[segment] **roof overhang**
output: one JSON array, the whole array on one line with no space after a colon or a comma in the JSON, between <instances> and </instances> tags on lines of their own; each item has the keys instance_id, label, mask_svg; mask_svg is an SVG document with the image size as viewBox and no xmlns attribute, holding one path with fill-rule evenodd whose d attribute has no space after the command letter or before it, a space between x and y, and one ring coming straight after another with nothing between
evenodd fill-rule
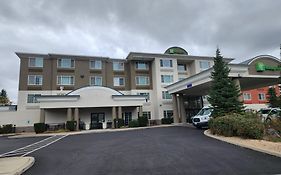
<instances>
[{"instance_id":1,"label":"roof overhang","mask_svg":"<svg viewBox=\"0 0 281 175\"><path fill-rule=\"evenodd\" d=\"M213 70L213 68L210 68L210 69L203 71L198 74L192 76L177 82L167 86L166 87L169 93L173 94L174 93L181 93L192 96L198 96L207 95L209 90L210 90L212 80L211 77L211 73ZM278 84L280 80L280 75L253 75L249 73L249 65L241 64L229 64L230 71L229 76L230 77L234 79L239 79L241 90L247 90L262 87L271 85Z\"/></svg>"}]
</instances>

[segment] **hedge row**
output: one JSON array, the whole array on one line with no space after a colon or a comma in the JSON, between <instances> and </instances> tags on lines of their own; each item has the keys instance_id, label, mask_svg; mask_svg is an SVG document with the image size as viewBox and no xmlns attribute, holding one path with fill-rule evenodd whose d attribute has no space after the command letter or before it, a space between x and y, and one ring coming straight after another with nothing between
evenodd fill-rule
<instances>
[{"instance_id":1,"label":"hedge row","mask_svg":"<svg viewBox=\"0 0 281 175\"><path fill-rule=\"evenodd\" d=\"M34 123L34 132L35 130L36 134L38 133L42 133L46 131L47 129L47 125L44 123Z\"/></svg>"},{"instance_id":2,"label":"hedge row","mask_svg":"<svg viewBox=\"0 0 281 175\"><path fill-rule=\"evenodd\" d=\"M173 118L162 118L161 120L161 124L172 124L173 122Z\"/></svg>"},{"instance_id":3,"label":"hedge row","mask_svg":"<svg viewBox=\"0 0 281 175\"><path fill-rule=\"evenodd\" d=\"M225 116L221 117L213 118L209 121L209 125L211 133L214 134L226 136L239 136L245 138L257 139L261 139L263 138L264 130L264 126L262 122L256 117L254 115L250 115L244 114L245 115L235 114Z\"/></svg>"},{"instance_id":4,"label":"hedge row","mask_svg":"<svg viewBox=\"0 0 281 175\"><path fill-rule=\"evenodd\" d=\"M15 133L15 126L11 124L6 124L8 125L4 125L0 126L0 134L1 134Z\"/></svg>"},{"instance_id":5,"label":"hedge row","mask_svg":"<svg viewBox=\"0 0 281 175\"><path fill-rule=\"evenodd\" d=\"M148 118L143 116L144 117L138 117L138 119L130 121L129 123L129 127L144 127L148 125Z\"/></svg>"}]
</instances>

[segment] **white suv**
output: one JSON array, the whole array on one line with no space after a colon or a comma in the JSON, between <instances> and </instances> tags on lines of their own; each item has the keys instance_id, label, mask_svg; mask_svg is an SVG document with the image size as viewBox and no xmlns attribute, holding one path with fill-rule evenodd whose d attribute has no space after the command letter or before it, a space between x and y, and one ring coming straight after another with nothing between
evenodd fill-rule
<instances>
[{"instance_id":1,"label":"white suv","mask_svg":"<svg viewBox=\"0 0 281 175\"><path fill-rule=\"evenodd\" d=\"M207 127L208 126L208 122L210 119L211 113L212 115L213 108L211 107L203 107L198 113L198 114L191 118L192 120L193 125L197 128Z\"/></svg>"},{"instance_id":2,"label":"white suv","mask_svg":"<svg viewBox=\"0 0 281 175\"><path fill-rule=\"evenodd\" d=\"M279 108L263 108L259 110L258 113L262 117L262 121L265 122L270 122L273 118L280 117L281 113L281 109Z\"/></svg>"}]
</instances>

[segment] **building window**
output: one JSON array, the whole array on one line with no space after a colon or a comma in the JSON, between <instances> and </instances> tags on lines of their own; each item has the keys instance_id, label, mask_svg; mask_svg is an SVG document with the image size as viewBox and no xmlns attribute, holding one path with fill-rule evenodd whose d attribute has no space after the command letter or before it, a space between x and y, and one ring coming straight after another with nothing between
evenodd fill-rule
<instances>
[{"instance_id":1,"label":"building window","mask_svg":"<svg viewBox=\"0 0 281 175\"><path fill-rule=\"evenodd\" d=\"M144 62L136 62L136 69L141 70L147 70L148 68L148 63Z\"/></svg>"},{"instance_id":2,"label":"building window","mask_svg":"<svg viewBox=\"0 0 281 175\"><path fill-rule=\"evenodd\" d=\"M161 82L164 83L173 83L173 75L161 75Z\"/></svg>"},{"instance_id":3,"label":"building window","mask_svg":"<svg viewBox=\"0 0 281 175\"><path fill-rule=\"evenodd\" d=\"M186 70L186 65L184 64L178 64L177 69L178 67L178 72L186 72L187 68Z\"/></svg>"},{"instance_id":4,"label":"building window","mask_svg":"<svg viewBox=\"0 0 281 175\"><path fill-rule=\"evenodd\" d=\"M172 95L167 92L169 91L162 91L162 99L172 99Z\"/></svg>"},{"instance_id":5,"label":"building window","mask_svg":"<svg viewBox=\"0 0 281 175\"><path fill-rule=\"evenodd\" d=\"M149 85L150 84L149 79L149 77L147 76L136 76L136 85Z\"/></svg>"},{"instance_id":6,"label":"building window","mask_svg":"<svg viewBox=\"0 0 281 175\"><path fill-rule=\"evenodd\" d=\"M163 112L164 118L172 118L173 114L173 110L164 110Z\"/></svg>"},{"instance_id":7,"label":"building window","mask_svg":"<svg viewBox=\"0 0 281 175\"><path fill-rule=\"evenodd\" d=\"M125 81L124 77L114 77L114 86L124 86L125 85Z\"/></svg>"},{"instance_id":8,"label":"building window","mask_svg":"<svg viewBox=\"0 0 281 175\"><path fill-rule=\"evenodd\" d=\"M251 94L249 93L243 93L243 99L246 100L251 100Z\"/></svg>"},{"instance_id":9,"label":"building window","mask_svg":"<svg viewBox=\"0 0 281 175\"><path fill-rule=\"evenodd\" d=\"M170 68L174 67L173 66L172 60L168 60L162 59L160 61L160 67Z\"/></svg>"},{"instance_id":10,"label":"building window","mask_svg":"<svg viewBox=\"0 0 281 175\"><path fill-rule=\"evenodd\" d=\"M43 58L41 57L38 57L34 58L29 58L29 67L43 67Z\"/></svg>"},{"instance_id":11,"label":"building window","mask_svg":"<svg viewBox=\"0 0 281 175\"><path fill-rule=\"evenodd\" d=\"M266 100L265 94L263 93L259 93L258 96L259 100L263 101Z\"/></svg>"},{"instance_id":12,"label":"building window","mask_svg":"<svg viewBox=\"0 0 281 175\"><path fill-rule=\"evenodd\" d=\"M137 93L137 95L146 96L146 99L147 101L150 100L150 94L146 92L139 92L141 93Z\"/></svg>"},{"instance_id":13,"label":"building window","mask_svg":"<svg viewBox=\"0 0 281 175\"><path fill-rule=\"evenodd\" d=\"M100 60L91 60L90 63L90 69L102 69L102 61Z\"/></svg>"},{"instance_id":14,"label":"building window","mask_svg":"<svg viewBox=\"0 0 281 175\"><path fill-rule=\"evenodd\" d=\"M93 86L102 86L102 77L100 76L93 76L91 77L90 78L90 85Z\"/></svg>"},{"instance_id":15,"label":"building window","mask_svg":"<svg viewBox=\"0 0 281 175\"><path fill-rule=\"evenodd\" d=\"M57 85L74 85L74 77L72 76L64 75L60 75L62 76L58 76L57 79Z\"/></svg>"},{"instance_id":16,"label":"building window","mask_svg":"<svg viewBox=\"0 0 281 175\"><path fill-rule=\"evenodd\" d=\"M28 94L27 99L27 103L38 103L37 98L35 97L42 95L40 94Z\"/></svg>"},{"instance_id":17,"label":"building window","mask_svg":"<svg viewBox=\"0 0 281 175\"><path fill-rule=\"evenodd\" d=\"M43 78L42 75L28 75L28 85L42 85Z\"/></svg>"},{"instance_id":18,"label":"building window","mask_svg":"<svg viewBox=\"0 0 281 175\"><path fill-rule=\"evenodd\" d=\"M151 119L151 112L149 111L143 111L143 117L148 117L146 118Z\"/></svg>"},{"instance_id":19,"label":"building window","mask_svg":"<svg viewBox=\"0 0 281 175\"><path fill-rule=\"evenodd\" d=\"M200 70L202 71L210 68L211 66L209 61L199 61Z\"/></svg>"},{"instance_id":20,"label":"building window","mask_svg":"<svg viewBox=\"0 0 281 175\"><path fill-rule=\"evenodd\" d=\"M113 62L113 70L117 71L121 71L124 70L124 62Z\"/></svg>"},{"instance_id":21,"label":"building window","mask_svg":"<svg viewBox=\"0 0 281 175\"><path fill-rule=\"evenodd\" d=\"M58 68L74 68L75 67L75 63L73 59L65 58L61 58L63 59L58 59Z\"/></svg>"}]
</instances>

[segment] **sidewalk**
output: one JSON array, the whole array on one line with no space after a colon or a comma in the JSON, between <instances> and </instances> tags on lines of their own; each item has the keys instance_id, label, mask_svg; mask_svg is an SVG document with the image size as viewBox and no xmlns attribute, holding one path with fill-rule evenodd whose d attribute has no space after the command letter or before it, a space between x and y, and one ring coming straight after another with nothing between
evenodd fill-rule
<instances>
[{"instance_id":1,"label":"sidewalk","mask_svg":"<svg viewBox=\"0 0 281 175\"><path fill-rule=\"evenodd\" d=\"M154 128L169 127L178 126L182 126L182 124L171 124L169 125L160 125L144 127L128 128L109 129L105 129L91 130L87 130L77 131L69 132L51 133L47 133L37 134L33 132L27 133L18 133L15 135L7 137L9 138L18 138L35 137L42 137L58 135L78 135L82 134L97 133L114 132L127 131L136 130L149 129Z\"/></svg>"},{"instance_id":2,"label":"sidewalk","mask_svg":"<svg viewBox=\"0 0 281 175\"><path fill-rule=\"evenodd\" d=\"M207 136L221 141L222 141L239 146L264 153L279 157L281 157L281 143L279 142L273 142L262 140L249 139L245 139L238 137L227 137L215 135L211 134L209 130L207 130L203 133Z\"/></svg>"},{"instance_id":3,"label":"sidewalk","mask_svg":"<svg viewBox=\"0 0 281 175\"><path fill-rule=\"evenodd\" d=\"M0 175L19 175L26 171L28 169L34 164L35 160L33 157L9 157L7 158L0 158Z\"/></svg>"}]
</instances>

